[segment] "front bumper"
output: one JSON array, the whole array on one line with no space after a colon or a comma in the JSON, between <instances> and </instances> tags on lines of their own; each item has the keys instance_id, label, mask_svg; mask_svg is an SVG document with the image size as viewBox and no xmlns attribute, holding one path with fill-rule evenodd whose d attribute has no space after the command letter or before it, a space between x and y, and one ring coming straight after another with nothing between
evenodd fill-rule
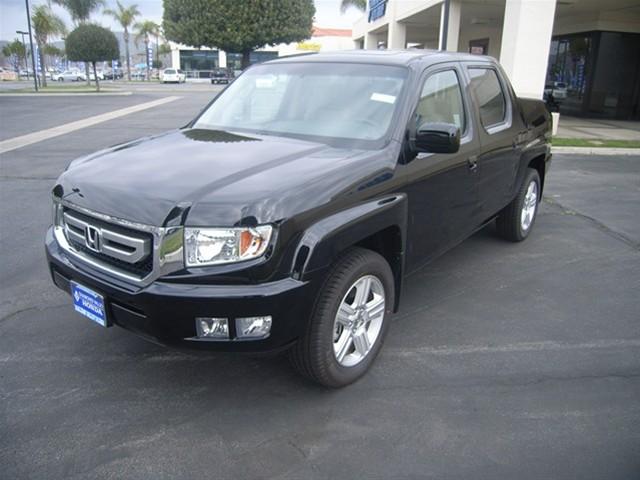
<instances>
[{"instance_id":1,"label":"front bumper","mask_svg":"<svg viewBox=\"0 0 640 480\"><path fill-rule=\"evenodd\" d=\"M45 247L51 275L55 285L70 294L70 282L74 281L92 289L104 296L107 316L109 322L129 330L153 342L171 346L205 350L251 352L256 353L282 350L292 344L304 332L315 298L316 285L314 280L305 282L289 278L267 283L247 285L211 285L175 283L160 279L144 287L137 287L123 284L115 279L111 281L102 273L69 258L57 243L51 227L46 234ZM235 317L272 315L273 321L269 337L258 340L235 339ZM230 340L212 340L196 338L195 317L222 317L229 318Z\"/></svg>"}]
</instances>

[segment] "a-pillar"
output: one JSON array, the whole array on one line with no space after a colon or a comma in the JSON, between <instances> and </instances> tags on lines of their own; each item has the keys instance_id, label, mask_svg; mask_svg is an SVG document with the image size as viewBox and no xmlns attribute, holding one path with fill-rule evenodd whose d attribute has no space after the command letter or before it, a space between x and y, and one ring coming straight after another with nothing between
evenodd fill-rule
<instances>
[{"instance_id":1,"label":"a-pillar","mask_svg":"<svg viewBox=\"0 0 640 480\"><path fill-rule=\"evenodd\" d=\"M543 94L556 5L556 0L506 0L500 58L500 62L509 77L517 95L532 98L542 98Z\"/></svg>"}]
</instances>

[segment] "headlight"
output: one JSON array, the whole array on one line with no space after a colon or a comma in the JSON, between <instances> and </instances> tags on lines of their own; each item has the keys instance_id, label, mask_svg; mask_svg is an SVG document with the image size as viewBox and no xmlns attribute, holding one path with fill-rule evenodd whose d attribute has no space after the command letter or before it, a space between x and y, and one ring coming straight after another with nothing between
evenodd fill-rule
<instances>
[{"instance_id":1,"label":"headlight","mask_svg":"<svg viewBox=\"0 0 640 480\"><path fill-rule=\"evenodd\" d=\"M270 242L273 227L267 225L250 228L185 228L185 247L186 265L190 267L222 264L242 261L257 258L264 254Z\"/></svg>"}]
</instances>

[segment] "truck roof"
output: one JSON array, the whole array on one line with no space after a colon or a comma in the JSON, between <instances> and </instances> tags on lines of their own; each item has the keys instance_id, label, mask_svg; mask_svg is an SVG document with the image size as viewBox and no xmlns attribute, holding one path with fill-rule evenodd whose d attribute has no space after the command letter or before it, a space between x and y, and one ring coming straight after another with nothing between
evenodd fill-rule
<instances>
[{"instance_id":1,"label":"truck roof","mask_svg":"<svg viewBox=\"0 0 640 480\"><path fill-rule=\"evenodd\" d=\"M413 49L405 50L349 50L321 53L323 52L286 56L271 60L264 63L279 63L300 62L302 57L304 57L304 62L326 62L349 63L359 63L404 66L421 59L427 59L434 63L438 63L448 61L470 61L478 63L483 62L491 63L495 61L492 57L462 53L432 50Z\"/></svg>"}]
</instances>

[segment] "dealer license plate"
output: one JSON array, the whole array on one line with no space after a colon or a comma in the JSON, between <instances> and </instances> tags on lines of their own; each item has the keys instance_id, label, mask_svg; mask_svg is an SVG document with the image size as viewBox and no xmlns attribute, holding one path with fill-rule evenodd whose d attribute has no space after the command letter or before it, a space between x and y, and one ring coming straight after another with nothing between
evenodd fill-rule
<instances>
[{"instance_id":1,"label":"dealer license plate","mask_svg":"<svg viewBox=\"0 0 640 480\"><path fill-rule=\"evenodd\" d=\"M105 308L105 304L103 296L88 288L75 282L71 282L71 292L73 300L74 308L77 312L104 327L108 326L107 318Z\"/></svg>"}]
</instances>

